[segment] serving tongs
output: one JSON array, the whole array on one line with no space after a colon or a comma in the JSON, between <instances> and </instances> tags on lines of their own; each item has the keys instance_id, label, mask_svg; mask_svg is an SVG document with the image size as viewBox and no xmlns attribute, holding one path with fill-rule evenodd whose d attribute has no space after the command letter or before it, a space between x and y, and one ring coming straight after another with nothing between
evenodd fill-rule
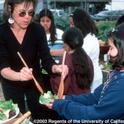
<instances>
[{"instance_id":1,"label":"serving tongs","mask_svg":"<svg viewBox=\"0 0 124 124\"><path fill-rule=\"evenodd\" d=\"M18 118L13 124L22 124L25 120L26 119L30 118L28 117L31 116L31 112L29 111L25 113L26 114L20 115L22 116Z\"/></svg>"},{"instance_id":2,"label":"serving tongs","mask_svg":"<svg viewBox=\"0 0 124 124\"><path fill-rule=\"evenodd\" d=\"M57 95L59 99L62 99L64 91L64 81L63 74L63 70L62 70L60 82L58 91ZM65 63L66 53L66 50L63 55L62 64L62 69Z\"/></svg>"},{"instance_id":3,"label":"serving tongs","mask_svg":"<svg viewBox=\"0 0 124 124\"><path fill-rule=\"evenodd\" d=\"M32 77L37 88L41 94L44 94L43 88L42 88L32 73ZM29 68L22 56L18 51L17 53L23 63L25 67Z\"/></svg>"}]
</instances>

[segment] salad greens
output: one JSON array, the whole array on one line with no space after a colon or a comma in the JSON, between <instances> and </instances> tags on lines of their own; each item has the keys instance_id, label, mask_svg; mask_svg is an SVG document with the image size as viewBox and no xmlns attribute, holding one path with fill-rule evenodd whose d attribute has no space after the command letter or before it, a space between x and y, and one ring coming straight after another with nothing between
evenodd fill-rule
<instances>
[{"instance_id":1,"label":"salad greens","mask_svg":"<svg viewBox=\"0 0 124 124\"><path fill-rule=\"evenodd\" d=\"M0 120L4 120L8 119L9 115L9 112L12 111L16 112L15 108L17 107L17 104L14 104L12 100L7 100L9 101L0 101Z\"/></svg>"},{"instance_id":2,"label":"salad greens","mask_svg":"<svg viewBox=\"0 0 124 124\"><path fill-rule=\"evenodd\" d=\"M6 120L7 119L6 115L2 112L0 112L0 120Z\"/></svg>"},{"instance_id":3,"label":"salad greens","mask_svg":"<svg viewBox=\"0 0 124 124\"><path fill-rule=\"evenodd\" d=\"M0 101L0 108L4 110L5 111L9 109L15 109L13 105L13 101L11 100L7 101Z\"/></svg>"},{"instance_id":4,"label":"salad greens","mask_svg":"<svg viewBox=\"0 0 124 124\"><path fill-rule=\"evenodd\" d=\"M51 99L58 99L58 96L56 95L54 95L50 92L52 91L47 91L47 93L44 93L44 94L40 96L39 101L40 104L45 104L50 103Z\"/></svg>"}]
</instances>

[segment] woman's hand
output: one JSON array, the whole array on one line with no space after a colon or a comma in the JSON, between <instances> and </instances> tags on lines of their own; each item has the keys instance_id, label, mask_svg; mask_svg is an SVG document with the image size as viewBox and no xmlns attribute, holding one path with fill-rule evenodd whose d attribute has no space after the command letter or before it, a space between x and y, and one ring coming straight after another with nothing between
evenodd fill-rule
<instances>
[{"instance_id":1,"label":"woman's hand","mask_svg":"<svg viewBox=\"0 0 124 124\"><path fill-rule=\"evenodd\" d=\"M50 109L52 109L52 107L54 103L55 99L51 99L50 103L45 104L45 106L46 106ZM61 98L64 100L65 99L65 95Z\"/></svg>"},{"instance_id":2,"label":"woman's hand","mask_svg":"<svg viewBox=\"0 0 124 124\"><path fill-rule=\"evenodd\" d=\"M55 73L61 73L63 78L64 80L66 76L67 76L68 72L68 66L66 65L53 65L52 68L52 72Z\"/></svg>"},{"instance_id":3,"label":"woman's hand","mask_svg":"<svg viewBox=\"0 0 124 124\"><path fill-rule=\"evenodd\" d=\"M63 95L62 99L64 100L65 99L65 95Z\"/></svg>"},{"instance_id":4,"label":"woman's hand","mask_svg":"<svg viewBox=\"0 0 124 124\"><path fill-rule=\"evenodd\" d=\"M32 79L32 68L23 67L20 71L19 73L20 81L27 81Z\"/></svg>"}]
</instances>

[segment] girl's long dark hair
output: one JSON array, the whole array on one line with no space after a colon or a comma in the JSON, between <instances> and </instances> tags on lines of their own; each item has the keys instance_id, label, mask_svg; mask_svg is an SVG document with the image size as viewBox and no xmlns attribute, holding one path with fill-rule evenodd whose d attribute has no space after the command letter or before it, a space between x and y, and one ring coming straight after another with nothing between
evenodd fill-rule
<instances>
[{"instance_id":1,"label":"girl's long dark hair","mask_svg":"<svg viewBox=\"0 0 124 124\"><path fill-rule=\"evenodd\" d=\"M114 31L109 32L108 38L112 38L114 45L117 47L118 53L117 55L112 62L113 62L113 66L112 64L113 69L115 69L122 70L120 69L124 68L124 23L123 23L119 25L113 30Z\"/></svg>"},{"instance_id":2,"label":"girl's long dark hair","mask_svg":"<svg viewBox=\"0 0 124 124\"><path fill-rule=\"evenodd\" d=\"M92 63L90 59L86 53L82 48L77 48L73 54L73 63L75 70L76 75L77 83L78 84L80 88L90 88L91 84L93 80L93 70L92 72L90 71L94 69L93 68Z\"/></svg>"},{"instance_id":3,"label":"girl's long dark hair","mask_svg":"<svg viewBox=\"0 0 124 124\"><path fill-rule=\"evenodd\" d=\"M123 23L124 23L124 15L123 15L121 16L120 16L116 22L115 27Z\"/></svg>"},{"instance_id":4,"label":"girl's long dark hair","mask_svg":"<svg viewBox=\"0 0 124 124\"><path fill-rule=\"evenodd\" d=\"M49 9L45 8L46 9L41 10L39 14L39 19L38 19L40 23L40 19L45 16L49 18L51 21L50 34L50 40L54 45L54 43L57 39L56 34L56 27L54 21L54 17L52 13Z\"/></svg>"},{"instance_id":5,"label":"girl's long dark hair","mask_svg":"<svg viewBox=\"0 0 124 124\"><path fill-rule=\"evenodd\" d=\"M82 47L83 43L83 39L84 37L81 32L78 28L69 28L64 32L63 37L63 39L64 43L68 44L71 49L75 51L72 54L72 62L74 66L75 72L76 77L78 86L83 89L84 88L90 88L91 84L93 80L93 66L91 61L89 57L86 53Z\"/></svg>"},{"instance_id":6,"label":"girl's long dark hair","mask_svg":"<svg viewBox=\"0 0 124 124\"><path fill-rule=\"evenodd\" d=\"M81 9L77 8L73 13L71 16L73 18L74 24L77 28L79 28L84 36L84 37L89 33L93 34L97 34L98 32L97 28L94 21L93 21L88 13Z\"/></svg>"}]
</instances>

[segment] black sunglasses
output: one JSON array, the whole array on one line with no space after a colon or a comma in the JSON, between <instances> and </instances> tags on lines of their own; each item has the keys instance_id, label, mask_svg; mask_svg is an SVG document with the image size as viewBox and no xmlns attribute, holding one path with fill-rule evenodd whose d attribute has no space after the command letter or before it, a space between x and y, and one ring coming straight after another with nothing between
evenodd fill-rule
<instances>
[{"instance_id":1,"label":"black sunglasses","mask_svg":"<svg viewBox=\"0 0 124 124\"><path fill-rule=\"evenodd\" d=\"M19 13L19 16L22 17L26 16L26 13L28 13L28 17L29 16L33 17L35 13L34 11L28 11L30 12L23 11Z\"/></svg>"}]
</instances>

